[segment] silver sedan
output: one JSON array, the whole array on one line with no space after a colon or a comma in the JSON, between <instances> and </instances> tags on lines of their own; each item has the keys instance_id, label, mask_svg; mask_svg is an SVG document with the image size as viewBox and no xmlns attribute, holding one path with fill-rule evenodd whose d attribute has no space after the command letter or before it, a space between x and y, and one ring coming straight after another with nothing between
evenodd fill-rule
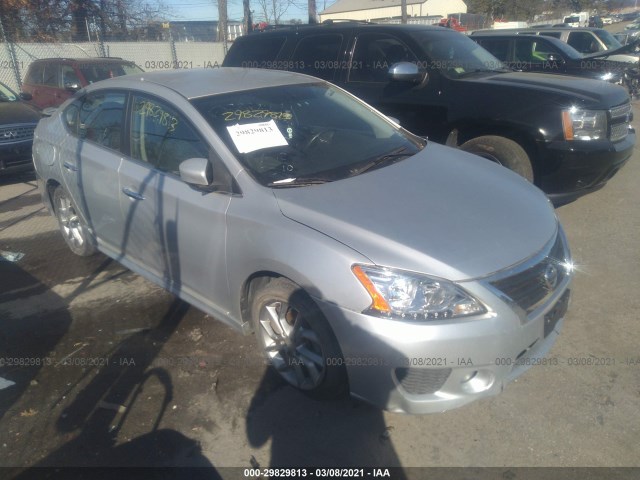
<instances>
[{"instance_id":1,"label":"silver sedan","mask_svg":"<svg viewBox=\"0 0 640 480\"><path fill-rule=\"evenodd\" d=\"M65 241L74 253L87 256L99 250L204 311L245 333L255 332L260 349L285 380L311 395L324 398L350 394L395 412L422 413L444 411L502 391L504 385L544 358L558 336L568 304L572 265L567 242L552 207L542 192L514 173L481 158L416 137L352 95L320 79L285 72L230 68L152 73L109 79L83 89L37 126L34 144L34 160L43 200L57 218Z\"/></svg>"}]
</instances>

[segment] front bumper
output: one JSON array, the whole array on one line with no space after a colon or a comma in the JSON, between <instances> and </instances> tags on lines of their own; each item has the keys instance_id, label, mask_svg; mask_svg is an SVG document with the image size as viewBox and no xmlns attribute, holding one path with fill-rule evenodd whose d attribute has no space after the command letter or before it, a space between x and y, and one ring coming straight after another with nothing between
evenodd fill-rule
<instances>
[{"instance_id":1,"label":"front bumper","mask_svg":"<svg viewBox=\"0 0 640 480\"><path fill-rule=\"evenodd\" d=\"M548 273L570 263L570 255L561 230L557 238L537 255L517 266L482 279L462 283L463 288L485 304L488 310L486 314L467 319L415 322L380 318L344 309L332 303L316 300L331 325L342 351L343 359L327 359L328 364L345 364L352 395L393 412L420 414L441 412L462 406L477 399L499 394L506 385L534 365L553 364L555 359L544 359L558 337L569 302L569 287L572 277L570 268L561 276L554 275L553 287L541 291L538 285ZM549 269L550 263L557 267Z\"/></svg>"},{"instance_id":2,"label":"front bumper","mask_svg":"<svg viewBox=\"0 0 640 480\"><path fill-rule=\"evenodd\" d=\"M12 174L30 170L33 170L32 153L32 140L24 142L0 145L0 175Z\"/></svg>"},{"instance_id":3,"label":"front bumper","mask_svg":"<svg viewBox=\"0 0 640 480\"><path fill-rule=\"evenodd\" d=\"M619 171L632 155L636 139L635 131L631 130L625 139L615 143L608 141L559 141L539 145L539 160L536 175L536 185L546 193L556 206L567 203L601 188Z\"/></svg>"}]
</instances>

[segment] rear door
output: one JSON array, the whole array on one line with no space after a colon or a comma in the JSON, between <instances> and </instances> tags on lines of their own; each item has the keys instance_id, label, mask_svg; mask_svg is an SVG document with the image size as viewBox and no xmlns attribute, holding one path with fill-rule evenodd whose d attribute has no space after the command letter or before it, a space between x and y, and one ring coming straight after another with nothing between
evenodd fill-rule
<instances>
[{"instance_id":1,"label":"rear door","mask_svg":"<svg viewBox=\"0 0 640 480\"><path fill-rule=\"evenodd\" d=\"M68 129L61 143L59 159L66 188L85 215L87 223L97 235L99 244L114 254L121 254L122 228L120 215L118 185L118 171L122 157L121 149L124 136L124 110L126 102L126 93L118 91L100 91L91 93L75 101L64 110L63 117Z\"/></svg>"}]
</instances>

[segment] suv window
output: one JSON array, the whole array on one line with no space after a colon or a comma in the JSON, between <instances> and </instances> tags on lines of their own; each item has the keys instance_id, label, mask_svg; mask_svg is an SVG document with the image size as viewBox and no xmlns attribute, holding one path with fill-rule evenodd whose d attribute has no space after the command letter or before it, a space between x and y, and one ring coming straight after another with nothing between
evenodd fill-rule
<instances>
[{"instance_id":1,"label":"suv window","mask_svg":"<svg viewBox=\"0 0 640 480\"><path fill-rule=\"evenodd\" d=\"M560 52L554 47L543 41L542 42L527 38L517 38L515 41L515 57L516 61L536 63L544 62L549 60L549 55L556 55L556 57L561 57Z\"/></svg>"},{"instance_id":2,"label":"suv window","mask_svg":"<svg viewBox=\"0 0 640 480\"><path fill-rule=\"evenodd\" d=\"M510 42L506 39L498 39L484 38L480 36L474 40L496 57L498 59L505 62L509 60L508 54Z\"/></svg>"},{"instance_id":3,"label":"suv window","mask_svg":"<svg viewBox=\"0 0 640 480\"><path fill-rule=\"evenodd\" d=\"M555 38L560 39L561 37L562 32L540 32L539 35L543 36L547 36Z\"/></svg>"},{"instance_id":4,"label":"suv window","mask_svg":"<svg viewBox=\"0 0 640 480\"><path fill-rule=\"evenodd\" d=\"M62 65L62 77L63 87L66 88L75 86L79 87L81 84L73 67L66 65Z\"/></svg>"},{"instance_id":5,"label":"suv window","mask_svg":"<svg viewBox=\"0 0 640 480\"><path fill-rule=\"evenodd\" d=\"M41 84L43 76L44 66L42 63L35 63L37 64L32 64L29 70L25 79L25 83L30 84Z\"/></svg>"},{"instance_id":6,"label":"suv window","mask_svg":"<svg viewBox=\"0 0 640 480\"><path fill-rule=\"evenodd\" d=\"M393 64L404 61L408 61L415 62L416 58L405 44L396 38L389 35L381 34L364 34L357 37L351 68L349 74L349 82L385 83L389 81L388 74L388 70Z\"/></svg>"},{"instance_id":7,"label":"suv window","mask_svg":"<svg viewBox=\"0 0 640 480\"><path fill-rule=\"evenodd\" d=\"M113 150L120 150L123 130L123 116L126 94L118 92L110 92L108 93L97 93L87 95L82 102L78 116L78 135L92 142ZM71 120L73 117L72 110L68 111Z\"/></svg>"},{"instance_id":8,"label":"suv window","mask_svg":"<svg viewBox=\"0 0 640 480\"><path fill-rule=\"evenodd\" d=\"M594 53L600 51L600 46L595 37L591 32L570 32L568 38L567 43L578 51L582 53Z\"/></svg>"},{"instance_id":9,"label":"suv window","mask_svg":"<svg viewBox=\"0 0 640 480\"><path fill-rule=\"evenodd\" d=\"M134 64L119 62L102 62L98 63L79 63L78 68L88 84L114 77L138 73L143 73L143 70Z\"/></svg>"},{"instance_id":10,"label":"suv window","mask_svg":"<svg viewBox=\"0 0 640 480\"><path fill-rule=\"evenodd\" d=\"M42 84L47 86L58 87L59 85L58 74L59 70L58 65L54 64L46 64L44 67L44 74Z\"/></svg>"},{"instance_id":11,"label":"suv window","mask_svg":"<svg viewBox=\"0 0 640 480\"><path fill-rule=\"evenodd\" d=\"M179 175L179 164L184 160L191 158L208 158L208 148L183 115L160 100L146 96L134 96L131 123L131 156L135 159L146 162L163 171Z\"/></svg>"},{"instance_id":12,"label":"suv window","mask_svg":"<svg viewBox=\"0 0 640 480\"><path fill-rule=\"evenodd\" d=\"M299 71L306 74L331 81L337 69L337 62L342 42L342 35L338 34L323 34L319 35L310 35L300 40L293 54L292 59L294 65L298 64L300 67Z\"/></svg>"},{"instance_id":13,"label":"suv window","mask_svg":"<svg viewBox=\"0 0 640 480\"><path fill-rule=\"evenodd\" d=\"M266 67L265 63L276 60L281 49L285 42L286 36L261 38L260 41L250 41L255 37L251 37L242 37L235 42L242 44L243 48L237 48L231 49L225 61L235 66L258 68ZM247 38L250 40L243 40L243 38Z\"/></svg>"}]
</instances>

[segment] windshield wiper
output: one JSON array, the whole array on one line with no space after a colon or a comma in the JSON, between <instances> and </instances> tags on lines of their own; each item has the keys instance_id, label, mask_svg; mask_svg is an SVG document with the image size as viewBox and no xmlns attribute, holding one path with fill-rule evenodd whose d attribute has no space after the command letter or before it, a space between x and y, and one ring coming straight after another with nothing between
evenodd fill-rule
<instances>
[{"instance_id":1,"label":"windshield wiper","mask_svg":"<svg viewBox=\"0 0 640 480\"><path fill-rule=\"evenodd\" d=\"M349 171L350 176L356 176L370 170L380 166L386 163L392 163L402 158L413 156L416 153L404 153L407 149L407 147L401 147L401 148L379 157L359 167L354 168Z\"/></svg>"},{"instance_id":2,"label":"windshield wiper","mask_svg":"<svg viewBox=\"0 0 640 480\"><path fill-rule=\"evenodd\" d=\"M316 177L299 177L297 178L288 178L271 182L267 184L268 187L279 188L284 188L305 186L322 184L330 182L331 180L326 178Z\"/></svg>"},{"instance_id":3,"label":"windshield wiper","mask_svg":"<svg viewBox=\"0 0 640 480\"><path fill-rule=\"evenodd\" d=\"M471 74L482 73L505 73L513 71L513 70L505 68L506 69L486 69L479 68L471 70L461 73L460 76L466 76Z\"/></svg>"}]
</instances>

